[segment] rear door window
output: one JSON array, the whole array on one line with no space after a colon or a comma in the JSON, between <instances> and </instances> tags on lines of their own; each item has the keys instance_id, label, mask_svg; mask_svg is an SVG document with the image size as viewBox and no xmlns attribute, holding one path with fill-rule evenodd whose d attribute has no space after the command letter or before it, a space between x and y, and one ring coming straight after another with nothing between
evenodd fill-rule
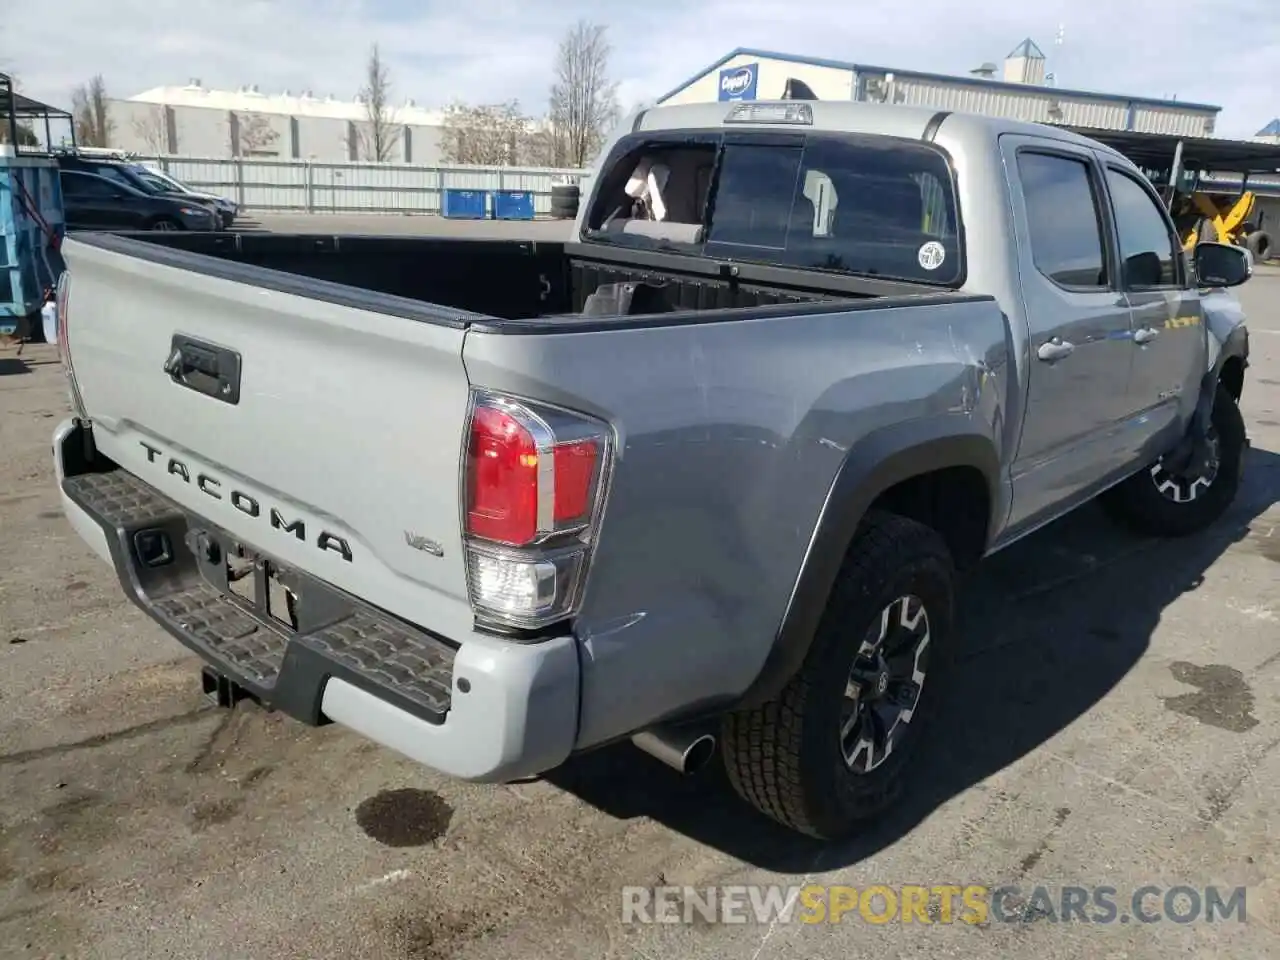
<instances>
[{"instance_id":1,"label":"rear door window","mask_svg":"<svg viewBox=\"0 0 1280 960\"><path fill-rule=\"evenodd\" d=\"M1057 285L1071 290L1105 290L1110 286L1098 195L1085 159L1021 150L1016 158L1024 200L1033 262L1040 273Z\"/></svg>"},{"instance_id":2,"label":"rear door window","mask_svg":"<svg viewBox=\"0 0 1280 960\"><path fill-rule=\"evenodd\" d=\"M102 164L93 168L92 172L97 175L113 182L121 184L130 193L147 193L156 191L148 189L141 179L117 165L107 164Z\"/></svg>"},{"instance_id":3,"label":"rear door window","mask_svg":"<svg viewBox=\"0 0 1280 960\"><path fill-rule=\"evenodd\" d=\"M64 172L60 176L63 195L75 198L98 199L106 199L111 198L123 192L101 177L93 175Z\"/></svg>"}]
</instances>

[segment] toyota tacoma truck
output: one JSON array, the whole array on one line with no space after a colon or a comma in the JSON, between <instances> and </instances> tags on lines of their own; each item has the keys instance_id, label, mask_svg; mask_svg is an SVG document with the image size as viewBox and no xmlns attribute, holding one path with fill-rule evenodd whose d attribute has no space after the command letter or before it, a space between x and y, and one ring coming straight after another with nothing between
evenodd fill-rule
<instances>
[{"instance_id":1,"label":"toyota tacoma truck","mask_svg":"<svg viewBox=\"0 0 1280 960\"><path fill-rule=\"evenodd\" d=\"M204 661L203 689L224 706L249 698L307 724L335 722L458 779L499 782L544 773L580 752L627 739L681 771L720 757L737 792L766 814L802 833L834 839L885 807L905 784L948 667L958 576L984 558L1099 495L1116 517L1151 535L1186 535L1215 521L1236 496L1247 439L1239 408L1249 345L1233 287L1253 271L1246 250L1207 242L1185 256L1162 200L1131 162L1098 143L1046 126L896 106L802 101L659 107L634 114L606 145L565 242L352 236L81 234L65 243L61 343L74 413L53 437L58 482L69 523L116 572L127 596Z\"/></svg>"}]
</instances>

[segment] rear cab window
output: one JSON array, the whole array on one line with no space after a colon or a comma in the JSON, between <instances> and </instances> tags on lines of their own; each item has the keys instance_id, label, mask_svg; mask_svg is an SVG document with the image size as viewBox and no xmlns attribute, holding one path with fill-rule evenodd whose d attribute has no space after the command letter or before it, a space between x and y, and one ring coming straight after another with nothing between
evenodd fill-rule
<instances>
[{"instance_id":1,"label":"rear cab window","mask_svg":"<svg viewBox=\"0 0 1280 960\"><path fill-rule=\"evenodd\" d=\"M953 287L963 284L964 265L954 181L947 155L937 147L917 141L875 135L777 133L754 131L684 131L655 138L639 136L623 139L611 154L586 222L583 239L725 259Z\"/></svg>"}]
</instances>

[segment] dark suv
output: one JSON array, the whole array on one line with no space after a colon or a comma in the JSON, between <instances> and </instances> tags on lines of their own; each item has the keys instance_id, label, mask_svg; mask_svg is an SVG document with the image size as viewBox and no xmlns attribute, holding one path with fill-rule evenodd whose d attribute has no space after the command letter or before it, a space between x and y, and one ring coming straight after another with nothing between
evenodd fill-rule
<instances>
[{"instance_id":1,"label":"dark suv","mask_svg":"<svg viewBox=\"0 0 1280 960\"><path fill-rule=\"evenodd\" d=\"M57 157L57 162L62 173L73 172L95 175L123 185L136 192L149 196L181 201L184 206L208 209L213 219L214 226L200 229L215 229L222 226L222 219L213 200L193 197L176 191L164 189L163 185L141 176L125 162L89 157L79 154L62 154Z\"/></svg>"},{"instance_id":2,"label":"dark suv","mask_svg":"<svg viewBox=\"0 0 1280 960\"><path fill-rule=\"evenodd\" d=\"M64 169L60 174L66 225L70 230L181 230L212 231L218 229L220 222L219 216L205 205L175 196L146 193L123 181L93 173Z\"/></svg>"}]
</instances>

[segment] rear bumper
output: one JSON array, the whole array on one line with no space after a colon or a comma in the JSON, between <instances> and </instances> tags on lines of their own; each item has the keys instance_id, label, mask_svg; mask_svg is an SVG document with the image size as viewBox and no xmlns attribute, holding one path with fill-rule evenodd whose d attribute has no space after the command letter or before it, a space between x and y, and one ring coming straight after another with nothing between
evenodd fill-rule
<instances>
[{"instance_id":1,"label":"rear bumper","mask_svg":"<svg viewBox=\"0 0 1280 960\"><path fill-rule=\"evenodd\" d=\"M397 619L298 571L287 571L302 608L312 611L312 622L293 633L225 592L200 551L222 532L99 455L91 459L92 431L68 420L55 431L53 447L63 507L73 528L101 558L113 566L129 599L213 668L264 704L312 726L333 720L447 775L475 781L501 781L540 773L559 765L572 751L577 731L580 673L576 642L569 636L532 644L518 644L476 633L457 643ZM153 545L161 533L167 548L157 555ZM139 532L150 535L151 548L138 539Z\"/></svg>"}]
</instances>

